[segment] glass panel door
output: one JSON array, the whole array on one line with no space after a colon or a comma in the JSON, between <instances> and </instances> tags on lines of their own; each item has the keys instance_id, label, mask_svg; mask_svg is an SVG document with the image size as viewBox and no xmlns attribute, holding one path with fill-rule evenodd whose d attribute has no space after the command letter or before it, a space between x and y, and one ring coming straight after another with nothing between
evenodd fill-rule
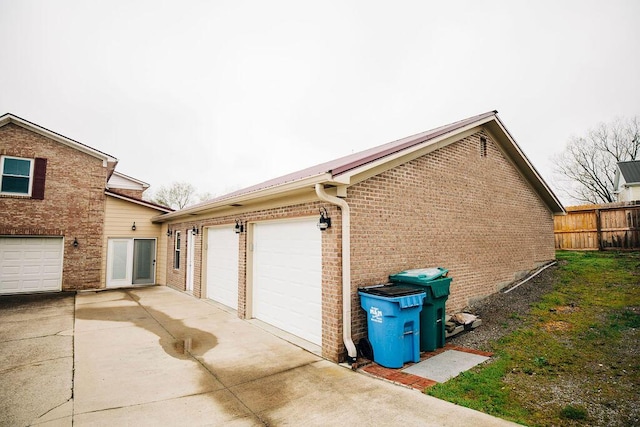
<instances>
[{"instance_id":1,"label":"glass panel door","mask_svg":"<svg viewBox=\"0 0 640 427\"><path fill-rule=\"evenodd\" d=\"M155 239L134 239L133 262L133 279L132 284L152 284L156 281L154 275L155 269Z\"/></svg>"},{"instance_id":2,"label":"glass panel door","mask_svg":"<svg viewBox=\"0 0 640 427\"><path fill-rule=\"evenodd\" d=\"M109 239L108 244L108 248L107 283L107 287L118 286L126 286L131 284L131 265L130 261L131 251L131 239Z\"/></svg>"}]
</instances>

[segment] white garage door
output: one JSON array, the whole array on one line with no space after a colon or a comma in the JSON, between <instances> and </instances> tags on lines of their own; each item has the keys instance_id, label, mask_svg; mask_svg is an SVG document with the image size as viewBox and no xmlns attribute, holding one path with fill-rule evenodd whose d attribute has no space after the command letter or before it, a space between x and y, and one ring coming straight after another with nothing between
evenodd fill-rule
<instances>
[{"instance_id":1,"label":"white garage door","mask_svg":"<svg viewBox=\"0 0 640 427\"><path fill-rule=\"evenodd\" d=\"M232 308L237 310L238 292L238 271L239 267L238 263L239 239L233 228L229 226L224 228L208 228L207 251L207 273L206 294L207 298L214 300Z\"/></svg>"},{"instance_id":2,"label":"white garage door","mask_svg":"<svg viewBox=\"0 0 640 427\"><path fill-rule=\"evenodd\" d=\"M63 238L17 237L0 237L0 294L7 294L49 291L60 291L62 282Z\"/></svg>"},{"instance_id":3,"label":"white garage door","mask_svg":"<svg viewBox=\"0 0 640 427\"><path fill-rule=\"evenodd\" d=\"M321 250L321 231L316 227L317 218L292 221L256 224L254 228L253 257L253 317L321 346L322 327L321 294L322 271Z\"/></svg>"}]
</instances>

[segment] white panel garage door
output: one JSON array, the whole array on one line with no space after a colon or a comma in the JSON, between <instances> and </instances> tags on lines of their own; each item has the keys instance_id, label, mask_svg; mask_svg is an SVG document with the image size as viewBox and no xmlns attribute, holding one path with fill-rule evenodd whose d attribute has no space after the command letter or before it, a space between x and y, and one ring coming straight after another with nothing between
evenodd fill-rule
<instances>
[{"instance_id":1,"label":"white panel garage door","mask_svg":"<svg viewBox=\"0 0 640 427\"><path fill-rule=\"evenodd\" d=\"M63 238L17 237L0 237L0 294L7 294L52 291L60 291L62 282Z\"/></svg>"},{"instance_id":2,"label":"white panel garage door","mask_svg":"<svg viewBox=\"0 0 640 427\"><path fill-rule=\"evenodd\" d=\"M321 231L316 227L317 218L282 222L256 224L254 228L253 277L253 317L275 326L320 346L322 333L321 290L322 275L321 270Z\"/></svg>"},{"instance_id":3,"label":"white panel garage door","mask_svg":"<svg viewBox=\"0 0 640 427\"><path fill-rule=\"evenodd\" d=\"M232 227L227 227L223 228L208 228L207 253L207 275L206 294L207 298L211 299L237 310L238 292L238 264L239 238Z\"/></svg>"}]
</instances>

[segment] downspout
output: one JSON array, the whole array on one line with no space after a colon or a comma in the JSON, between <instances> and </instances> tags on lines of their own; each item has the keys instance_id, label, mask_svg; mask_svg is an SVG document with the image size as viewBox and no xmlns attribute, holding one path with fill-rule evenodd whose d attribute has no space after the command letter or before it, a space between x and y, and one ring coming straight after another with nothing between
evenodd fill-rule
<instances>
[{"instance_id":1,"label":"downspout","mask_svg":"<svg viewBox=\"0 0 640 427\"><path fill-rule=\"evenodd\" d=\"M351 278L350 239L350 208L346 201L337 197L328 195L325 191L324 185L316 183L315 187L316 193L320 200L336 205L341 208L342 216L342 283L343 333L343 341L348 353L349 363L355 363L357 358L357 351L354 343L351 337Z\"/></svg>"}]
</instances>

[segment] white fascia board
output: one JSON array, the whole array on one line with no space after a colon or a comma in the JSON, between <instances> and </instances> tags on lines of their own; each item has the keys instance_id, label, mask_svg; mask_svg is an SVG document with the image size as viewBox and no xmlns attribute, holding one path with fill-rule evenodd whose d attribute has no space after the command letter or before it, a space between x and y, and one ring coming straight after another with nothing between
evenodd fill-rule
<instances>
[{"instance_id":1,"label":"white fascia board","mask_svg":"<svg viewBox=\"0 0 640 427\"><path fill-rule=\"evenodd\" d=\"M420 152L415 158L427 153L422 151L429 146L428 152L434 151L460 139L475 132L469 132L474 130L484 124L495 119L491 116L480 120L466 126L421 143L384 157L356 168L348 171L332 178L333 183L345 185L352 185L358 182L353 180L353 178L368 171L382 166L387 163L391 163L398 159L404 158L411 159L411 154Z\"/></svg>"},{"instance_id":2,"label":"white fascia board","mask_svg":"<svg viewBox=\"0 0 640 427\"><path fill-rule=\"evenodd\" d=\"M112 176L114 175L124 180L132 182L144 188L149 188L150 184L122 173L117 171L114 171Z\"/></svg>"},{"instance_id":3,"label":"white fascia board","mask_svg":"<svg viewBox=\"0 0 640 427\"><path fill-rule=\"evenodd\" d=\"M0 127L8 123L13 123L19 126L34 132L84 153L103 160L103 167L107 167L108 163L111 162L117 163L118 159L107 154L94 149L57 133L48 130L30 122L24 120L18 117L8 114L0 121Z\"/></svg>"},{"instance_id":4,"label":"white fascia board","mask_svg":"<svg viewBox=\"0 0 640 427\"><path fill-rule=\"evenodd\" d=\"M107 191L105 191L105 194L110 197L116 198L131 203L146 207L159 211L168 213L173 211L165 209L164 209L158 206L148 203L143 200L132 200L129 198Z\"/></svg>"},{"instance_id":5,"label":"white fascia board","mask_svg":"<svg viewBox=\"0 0 640 427\"><path fill-rule=\"evenodd\" d=\"M332 179L329 173L320 174L293 181L278 185L241 194L231 197L203 203L164 215L160 215L152 218L152 222L165 222L167 221L199 214L234 204L240 204L250 202L257 199L269 198L307 187L314 187L316 183L329 183Z\"/></svg>"},{"instance_id":6,"label":"white fascia board","mask_svg":"<svg viewBox=\"0 0 640 427\"><path fill-rule=\"evenodd\" d=\"M534 181L533 183L530 177L529 182L548 194L553 202L560 208L561 213L565 214L566 212L565 208L555 194L549 187L525 154L520 148L504 125L496 115L496 120L494 122L498 127L500 132L505 136L509 146L507 147L503 146L502 149L507 151L506 153L516 164L517 169L521 171L521 173L526 173L532 177ZM491 129L486 129L491 133L493 138L497 141L499 136L494 134Z\"/></svg>"}]
</instances>

